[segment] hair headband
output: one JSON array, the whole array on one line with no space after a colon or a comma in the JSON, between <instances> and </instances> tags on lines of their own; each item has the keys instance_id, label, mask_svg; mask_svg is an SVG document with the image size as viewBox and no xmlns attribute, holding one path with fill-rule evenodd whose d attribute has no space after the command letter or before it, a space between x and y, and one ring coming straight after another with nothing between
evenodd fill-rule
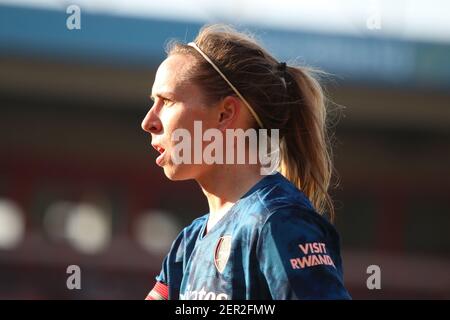
<instances>
[{"instance_id":1,"label":"hair headband","mask_svg":"<svg viewBox=\"0 0 450 320\"><path fill-rule=\"evenodd\" d=\"M198 51L203 57L219 74L228 84L231 88L236 94L244 103L261 128L264 128L263 124L259 117L251 106L248 102L237 89L227 78L214 63L194 42L191 42L187 44L192 47Z\"/></svg>"}]
</instances>

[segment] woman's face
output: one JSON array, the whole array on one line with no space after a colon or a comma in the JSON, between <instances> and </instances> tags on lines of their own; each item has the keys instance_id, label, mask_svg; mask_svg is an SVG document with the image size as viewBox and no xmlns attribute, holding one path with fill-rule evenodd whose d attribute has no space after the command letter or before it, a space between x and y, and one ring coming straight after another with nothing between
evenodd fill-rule
<instances>
[{"instance_id":1,"label":"woman's face","mask_svg":"<svg viewBox=\"0 0 450 320\"><path fill-rule=\"evenodd\" d=\"M204 164L178 164L174 163L171 156L174 151L174 147L180 141L172 141L172 133L177 129L181 128L185 129L190 133L191 139L191 154L193 158L194 121L202 121L202 132L209 128L213 128L217 126L218 115L216 110L210 106L206 106L203 101L201 92L199 87L186 80L185 73L192 65L194 61L192 57L184 55L174 54L161 63L156 74L151 96L154 103L144 119L142 123L142 129L151 134L151 144L160 154L156 161L159 166L163 167L165 174L169 179L174 180L196 179L210 169L208 165Z\"/></svg>"}]
</instances>

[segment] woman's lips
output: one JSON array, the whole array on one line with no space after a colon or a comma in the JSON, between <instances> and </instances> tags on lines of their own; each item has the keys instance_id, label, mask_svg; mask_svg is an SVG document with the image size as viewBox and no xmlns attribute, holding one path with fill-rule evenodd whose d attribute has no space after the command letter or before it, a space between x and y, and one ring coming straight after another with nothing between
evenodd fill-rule
<instances>
[{"instance_id":1,"label":"woman's lips","mask_svg":"<svg viewBox=\"0 0 450 320\"><path fill-rule=\"evenodd\" d=\"M160 154L156 159L156 164L160 166L162 166L162 162L165 154L165 149L159 145L155 144L152 144L152 145L156 151L157 150Z\"/></svg>"},{"instance_id":2,"label":"woman's lips","mask_svg":"<svg viewBox=\"0 0 450 320\"><path fill-rule=\"evenodd\" d=\"M165 154L165 151L163 151L156 159L156 164L160 166L162 166L162 162Z\"/></svg>"}]
</instances>

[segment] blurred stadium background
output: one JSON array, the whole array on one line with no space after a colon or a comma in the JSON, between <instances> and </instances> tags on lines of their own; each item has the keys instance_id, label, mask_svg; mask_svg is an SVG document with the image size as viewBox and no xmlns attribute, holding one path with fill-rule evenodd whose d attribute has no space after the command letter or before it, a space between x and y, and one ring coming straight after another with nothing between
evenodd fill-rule
<instances>
[{"instance_id":1,"label":"blurred stadium background","mask_svg":"<svg viewBox=\"0 0 450 320\"><path fill-rule=\"evenodd\" d=\"M450 4L445 1L225 1L218 3L211 1L90 1L0 1L0 299L143 299L153 284L163 258L176 234L194 218L207 212L207 204L195 182L170 183L154 163L155 154L149 144L149 138L139 126L150 104L148 98L157 66L164 58L164 45L170 37L189 42L203 23L223 22L254 31L264 44L281 60L297 59L336 75L327 87L331 100L346 107L336 131L335 159L341 185L333 192L338 214L337 226L341 234L347 286L355 299L450 299L450 80ZM81 30L68 30L66 7L76 3L81 9ZM81 268L81 290L68 290L66 268L73 263ZM378 265L381 269L381 290L369 290L366 285L368 265Z\"/></svg>"}]
</instances>

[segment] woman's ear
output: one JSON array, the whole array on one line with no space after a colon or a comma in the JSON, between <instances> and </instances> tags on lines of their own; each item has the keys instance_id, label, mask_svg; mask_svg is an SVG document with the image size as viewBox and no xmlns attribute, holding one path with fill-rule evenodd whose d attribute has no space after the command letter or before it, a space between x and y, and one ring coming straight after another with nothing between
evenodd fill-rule
<instances>
[{"instance_id":1,"label":"woman's ear","mask_svg":"<svg viewBox=\"0 0 450 320\"><path fill-rule=\"evenodd\" d=\"M239 99L232 96L228 96L222 100L219 106L219 110L218 129L224 131L229 128L234 128L237 120L240 113L241 103Z\"/></svg>"}]
</instances>

